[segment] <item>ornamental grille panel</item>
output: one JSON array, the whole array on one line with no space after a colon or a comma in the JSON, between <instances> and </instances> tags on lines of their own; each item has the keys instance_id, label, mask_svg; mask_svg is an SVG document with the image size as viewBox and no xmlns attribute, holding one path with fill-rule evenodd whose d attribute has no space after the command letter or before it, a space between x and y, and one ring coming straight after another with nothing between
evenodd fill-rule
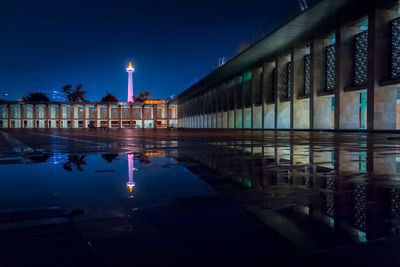
<instances>
[{"instance_id":1,"label":"ornamental grille panel","mask_svg":"<svg viewBox=\"0 0 400 267\"><path fill-rule=\"evenodd\" d=\"M278 97L281 99L287 99L288 97L288 81L287 76L288 78L287 71L287 67L285 68L278 68L278 73L276 78L278 78L279 76L278 83Z\"/></svg>"},{"instance_id":2,"label":"ornamental grille panel","mask_svg":"<svg viewBox=\"0 0 400 267\"><path fill-rule=\"evenodd\" d=\"M139 108L134 108L133 111L133 119L141 119L141 114L142 116L141 112L141 109Z\"/></svg>"},{"instance_id":3,"label":"ornamental grille panel","mask_svg":"<svg viewBox=\"0 0 400 267\"><path fill-rule=\"evenodd\" d=\"M117 108L112 108L111 111L111 118L114 119L118 119L119 117L119 109Z\"/></svg>"},{"instance_id":4,"label":"ornamental grille panel","mask_svg":"<svg viewBox=\"0 0 400 267\"><path fill-rule=\"evenodd\" d=\"M325 215L326 215L333 218L334 216L334 197L333 193L329 193L327 194L326 194L324 203L325 209L324 208Z\"/></svg>"},{"instance_id":5,"label":"ornamental grille panel","mask_svg":"<svg viewBox=\"0 0 400 267\"><path fill-rule=\"evenodd\" d=\"M399 79L400 77L400 17L392 21L391 29L392 33L391 44L391 79Z\"/></svg>"},{"instance_id":6,"label":"ornamental grille panel","mask_svg":"<svg viewBox=\"0 0 400 267\"><path fill-rule=\"evenodd\" d=\"M367 81L367 66L368 44L368 31L364 31L364 32L358 34L354 36L353 43L353 60L354 64L353 68L354 72L353 81L355 86L362 86L366 85Z\"/></svg>"},{"instance_id":7,"label":"ornamental grille panel","mask_svg":"<svg viewBox=\"0 0 400 267\"><path fill-rule=\"evenodd\" d=\"M366 204L367 200L366 187L365 185L355 185L354 196L354 226L360 230L365 232L366 230Z\"/></svg>"},{"instance_id":8,"label":"ornamental grille panel","mask_svg":"<svg viewBox=\"0 0 400 267\"><path fill-rule=\"evenodd\" d=\"M293 77L292 68L292 64L293 63L289 62L287 64L287 98L290 98L291 96L293 85Z\"/></svg>"},{"instance_id":9,"label":"ornamental grille panel","mask_svg":"<svg viewBox=\"0 0 400 267\"><path fill-rule=\"evenodd\" d=\"M271 75L272 75L271 81L272 81L271 89L269 93L267 91L267 97L268 97L267 101L271 101L273 102L275 101L276 85L276 68L273 68Z\"/></svg>"},{"instance_id":10,"label":"ornamental grille panel","mask_svg":"<svg viewBox=\"0 0 400 267\"><path fill-rule=\"evenodd\" d=\"M390 215L394 218L396 218L400 216L400 190L398 189L391 189L390 192Z\"/></svg>"},{"instance_id":11,"label":"ornamental grille panel","mask_svg":"<svg viewBox=\"0 0 400 267\"><path fill-rule=\"evenodd\" d=\"M310 60L310 54L304 56L304 95L310 95L310 83L311 79Z\"/></svg>"},{"instance_id":12,"label":"ornamental grille panel","mask_svg":"<svg viewBox=\"0 0 400 267\"><path fill-rule=\"evenodd\" d=\"M5 105L0 105L0 119L7 118L8 118L8 113L7 106Z\"/></svg>"},{"instance_id":13,"label":"ornamental grille panel","mask_svg":"<svg viewBox=\"0 0 400 267\"><path fill-rule=\"evenodd\" d=\"M122 111L122 118L125 119L130 119L130 108L123 108Z\"/></svg>"},{"instance_id":14,"label":"ornamental grille panel","mask_svg":"<svg viewBox=\"0 0 400 267\"><path fill-rule=\"evenodd\" d=\"M334 44L327 46L325 49L325 90L328 91L333 91L335 88L335 44Z\"/></svg>"}]
</instances>

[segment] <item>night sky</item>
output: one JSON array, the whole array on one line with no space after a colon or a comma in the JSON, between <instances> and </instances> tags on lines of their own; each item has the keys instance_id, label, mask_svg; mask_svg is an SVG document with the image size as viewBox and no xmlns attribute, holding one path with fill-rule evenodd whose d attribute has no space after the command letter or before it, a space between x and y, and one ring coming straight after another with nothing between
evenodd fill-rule
<instances>
[{"instance_id":1,"label":"night sky","mask_svg":"<svg viewBox=\"0 0 400 267\"><path fill-rule=\"evenodd\" d=\"M134 94L144 91L150 91L153 98L166 98L174 94L178 94L193 81L212 71L212 67L218 65L218 58L224 56L230 59L239 47L269 32L295 15L300 10L297 0L271 1L267 0L248 0L156 1L103 1L99 0L87 1L30 1L2 0L0 6L0 93L9 93L8 101L16 99L21 95L42 90L60 89L63 85L70 84L75 85L81 83L86 91L88 100L97 101L108 91L116 95L120 101L126 101L127 81L126 65L132 58L136 69L134 76Z\"/></svg>"}]
</instances>

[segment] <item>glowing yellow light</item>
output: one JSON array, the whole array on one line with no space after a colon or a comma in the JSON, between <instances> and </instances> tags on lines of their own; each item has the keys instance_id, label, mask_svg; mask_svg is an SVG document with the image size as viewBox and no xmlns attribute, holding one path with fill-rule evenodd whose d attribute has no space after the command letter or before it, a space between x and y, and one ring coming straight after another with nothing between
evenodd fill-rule
<instances>
[{"instance_id":1,"label":"glowing yellow light","mask_svg":"<svg viewBox=\"0 0 400 267\"><path fill-rule=\"evenodd\" d=\"M133 68L132 65L132 64L133 63L129 62L129 67L127 68Z\"/></svg>"},{"instance_id":2,"label":"glowing yellow light","mask_svg":"<svg viewBox=\"0 0 400 267\"><path fill-rule=\"evenodd\" d=\"M165 102L166 101L160 100L145 100L145 104L164 104Z\"/></svg>"},{"instance_id":3,"label":"glowing yellow light","mask_svg":"<svg viewBox=\"0 0 400 267\"><path fill-rule=\"evenodd\" d=\"M163 152L148 152L144 154L146 155L144 156L151 157L162 157L166 154Z\"/></svg>"},{"instance_id":4,"label":"glowing yellow light","mask_svg":"<svg viewBox=\"0 0 400 267\"><path fill-rule=\"evenodd\" d=\"M134 186L129 186L129 190L131 194L132 193L133 187Z\"/></svg>"}]
</instances>

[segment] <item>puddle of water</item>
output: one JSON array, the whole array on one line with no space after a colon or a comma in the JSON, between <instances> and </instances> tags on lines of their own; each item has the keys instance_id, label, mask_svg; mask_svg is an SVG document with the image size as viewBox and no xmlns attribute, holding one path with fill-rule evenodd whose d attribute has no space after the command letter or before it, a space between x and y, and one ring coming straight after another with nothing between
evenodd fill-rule
<instances>
[{"instance_id":1,"label":"puddle of water","mask_svg":"<svg viewBox=\"0 0 400 267\"><path fill-rule=\"evenodd\" d=\"M96 214L117 213L124 214L128 210L162 204L171 199L210 194L214 191L206 184L186 169L184 165L178 163L172 158L165 157L163 153L129 154L97 154L81 155L55 154L51 155L38 153L29 155L22 164L5 164L1 165L2 176L8 179L0 179L0 210L30 209L35 208L57 206L73 209L83 210L89 214ZM32 164L24 164L28 161Z\"/></svg>"}]
</instances>

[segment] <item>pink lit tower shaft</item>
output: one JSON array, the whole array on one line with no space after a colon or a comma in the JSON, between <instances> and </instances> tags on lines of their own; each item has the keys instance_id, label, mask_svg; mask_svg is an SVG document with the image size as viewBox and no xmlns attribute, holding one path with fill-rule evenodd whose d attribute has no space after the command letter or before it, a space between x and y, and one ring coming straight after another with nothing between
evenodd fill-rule
<instances>
[{"instance_id":1,"label":"pink lit tower shaft","mask_svg":"<svg viewBox=\"0 0 400 267\"><path fill-rule=\"evenodd\" d=\"M129 62L129 65L127 69L126 70L128 73L128 97L127 101L130 102L134 102L133 99L133 75L132 75L135 70L134 69L131 62Z\"/></svg>"}]
</instances>

